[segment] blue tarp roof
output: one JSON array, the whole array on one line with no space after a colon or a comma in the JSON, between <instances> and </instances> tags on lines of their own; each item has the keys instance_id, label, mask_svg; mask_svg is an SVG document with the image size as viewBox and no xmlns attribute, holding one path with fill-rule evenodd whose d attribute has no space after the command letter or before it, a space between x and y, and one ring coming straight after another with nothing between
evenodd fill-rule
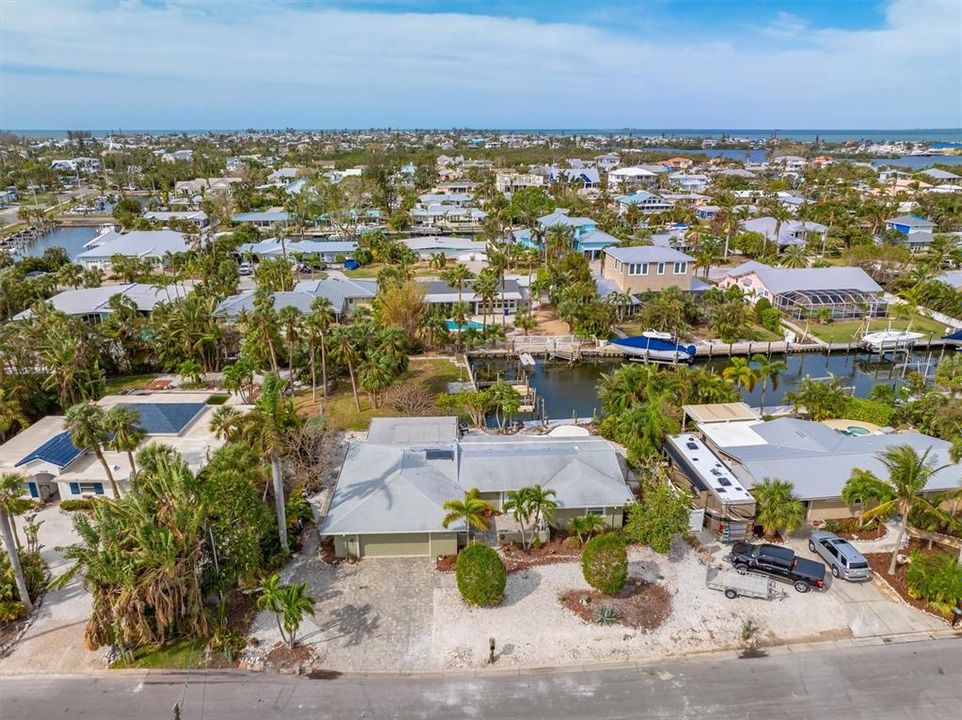
<instances>
[{"instance_id":1,"label":"blue tarp roof","mask_svg":"<svg viewBox=\"0 0 962 720\"><path fill-rule=\"evenodd\" d=\"M122 403L123 406L139 413L140 417L139 425L150 435L159 434L178 434L192 421L205 406L201 403L142 403L130 404Z\"/></svg>"},{"instance_id":2,"label":"blue tarp roof","mask_svg":"<svg viewBox=\"0 0 962 720\"><path fill-rule=\"evenodd\" d=\"M60 468L65 467L84 451L75 446L68 432L62 432L48 440L31 453L16 463L15 468L35 460L39 460L53 464Z\"/></svg>"}]
</instances>

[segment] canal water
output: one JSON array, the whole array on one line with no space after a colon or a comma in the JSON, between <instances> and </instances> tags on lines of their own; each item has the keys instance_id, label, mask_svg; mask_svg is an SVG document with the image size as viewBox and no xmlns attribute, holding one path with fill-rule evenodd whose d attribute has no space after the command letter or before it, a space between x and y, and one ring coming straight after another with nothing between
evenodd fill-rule
<instances>
[{"instance_id":1,"label":"canal water","mask_svg":"<svg viewBox=\"0 0 962 720\"><path fill-rule=\"evenodd\" d=\"M596 388L602 376L624 365L621 359L591 358L571 366L563 361L545 361L538 357L536 367L523 369L515 358L472 358L472 367L477 381L493 380L500 376L509 381L521 380L524 376L537 392L539 410L543 399L545 411L549 419L569 418L573 416L584 418L603 413ZM781 374L776 387L768 386L765 397L766 406L783 404L785 394L795 388L802 378L825 379L834 374L844 386L852 388L856 396L867 397L876 384L898 385L903 373L919 372L932 377L943 349L933 348L930 355L929 351L911 353L906 363L901 360L897 363L868 354L822 353L794 353L787 356L773 354L772 359L786 363L788 369ZM740 387L743 398L750 406L759 407L761 400L761 387L760 383L751 393ZM727 358L699 359L696 364L712 367L719 373L729 364ZM533 419L533 415L524 416L520 419ZM954 348L945 348L946 353L953 352Z\"/></svg>"},{"instance_id":2,"label":"canal water","mask_svg":"<svg viewBox=\"0 0 962 720\"><path fill-rule=\"evenodd\" d=\"M35 241L23 250L22 255L27 256L41 256L46 248L59 247L64 248L72 260L84 250L84 245L99 234L99 227L60 227L47 235Z\"/></svg>"}]
</instances>

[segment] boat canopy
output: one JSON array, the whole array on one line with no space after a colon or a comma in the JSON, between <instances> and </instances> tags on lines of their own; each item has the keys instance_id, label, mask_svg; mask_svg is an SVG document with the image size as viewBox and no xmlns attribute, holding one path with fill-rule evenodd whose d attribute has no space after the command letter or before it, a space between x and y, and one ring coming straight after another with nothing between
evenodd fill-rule
<instances>
[{"instance_id":1,"label":"boat canopy","mask_svg":"<svg viewBox=\"0 0 962 720\"><path fill-rule=\"evenodd\" d=\"M611 341L611 344L619 346L641 350L659 352L667 352L678 351L686 353L693 358L696 352L696 347L692 344L686 346L672 340L650 337L642 335L616 339Z\"/></svg>"}]
</instances>

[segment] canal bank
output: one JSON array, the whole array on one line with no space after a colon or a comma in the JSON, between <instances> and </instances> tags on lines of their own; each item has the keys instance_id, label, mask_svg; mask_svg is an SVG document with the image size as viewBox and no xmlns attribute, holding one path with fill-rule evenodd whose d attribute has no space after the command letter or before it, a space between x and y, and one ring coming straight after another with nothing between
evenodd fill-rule
<instances>
[{"instance_id":1,"label":"canal bank","mask_svg":"<svg viewBox=\"0 0 962 720\"><path fill-rule=\"evenodd\" d=\"M530 420L540 416L542 408L549 419L601 416L602 410L597 388L602 376L620 368L626 361L621 358L584 356L576 363L539 358L534 366L523 367L517 358L473 355L470 360L473 375L481 383L500 377L509 382L527 383L536 390L538 401L537 412L518 415L521 420ZM899 385L909 373L916 372L932 378L943 350L939 347L929 350L917 350L898 360L862 352L810 352L786 354L772 353L772 359L785 363L787 368L779 377L777 382L768 386L765 395L766 406L784 404L785 395L796 388L803 378L824 379L834 376L857 397L867 397L876 384ZM729 359L720 357L699 357L693 365L710 368L720 374L729 364ZM760 384L751 391L739 386L743 401L754 407L760 406L762 389ZM953 352L950 347L943 352Z\"/></svg>"}]
</instances>

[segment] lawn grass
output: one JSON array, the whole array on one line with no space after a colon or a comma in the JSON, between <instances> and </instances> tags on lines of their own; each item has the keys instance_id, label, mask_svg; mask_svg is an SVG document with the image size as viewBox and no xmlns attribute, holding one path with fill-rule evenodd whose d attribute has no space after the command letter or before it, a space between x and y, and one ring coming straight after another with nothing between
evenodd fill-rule
<instances>
[{"instance_id":1,"label":"lawn grass","mask_svg":"<svg viewBox=\"0 0 962 720\"><path fill-rule=\"evenodd\" d=\"M378 408L373 408L369 397L364 393L359 391L361 412L356 409L350 383L347 378L341 378L337 388L326 401L321 398L316 406L312 401L310 390L300 394L294 400L299 413L303 415L314 415L319 405L327 422L338 429L359 431L366 430L374 417L395 417L399 414L385 404ZM428 390L435 394L446 392L448 383L466 379L466 373L449 360L441 358L412 359L408 371L396 380L394 384L415 383L424 383Z\"/></svg>"},{"instance_id":2,"label":"lawn grass","mask_svg":"<svg viewBox=\"0 0 962 720\"><path fill-rule=\"evenodd\" d=\"M205 663L205 654L206 640L198 638L188 638L161 648L151 646L139 648L134 652L134 659L130 661L118 661L111 666L112 669L186 669L223 668L232 666L221 653L213 653L210 664Z\"/></svg>"},{"instance_id":3,"label":"lawn grass","mask_svg":"<svg viewBox=\"0 0 962 720\"><path fill-rule=\"evenodd\" d=\"M148 374L118 376L109 378L105 382L105 395L119 394L126 391L137 390L141 389L160 375L153 373L146 373Z\"/></svg>"},{"instance_id":4,"label":"lawn grass","mask_svg":"<svg viewBox=\"0 0 962 720\"><path fill-rule=\"evenodd\" d=\"M348 278L363 279L376 279L380 271L386 266L382 263L373 263L354 270L343 269L342 271ZM435 276L442 271L428 267L413 267L413 274L418 277L425 276Z\"/></svg>"},{"instance_id":5,"label":"lawn grass","mask_svg":"<svg viewBox=\"0 0 962 720\"><path fill-rule=\"evenodd\" d=\"M945 326L930 318L916 314L911 319L911 328L909 328L910 319L883 319L873 320L868 328L870 332L890 329L895 330L903 330L908 328L912 331L922 333L926 340L930 334L937 338L944 334ZM864 325L864 321L858 320L834 321L826 324L811 323L808 328L811 334L823 341L837 343L846 343L854 341L857 335ZM803 321L792 321L804 330L805 326Z\"/></svg>"}]
</instances>

